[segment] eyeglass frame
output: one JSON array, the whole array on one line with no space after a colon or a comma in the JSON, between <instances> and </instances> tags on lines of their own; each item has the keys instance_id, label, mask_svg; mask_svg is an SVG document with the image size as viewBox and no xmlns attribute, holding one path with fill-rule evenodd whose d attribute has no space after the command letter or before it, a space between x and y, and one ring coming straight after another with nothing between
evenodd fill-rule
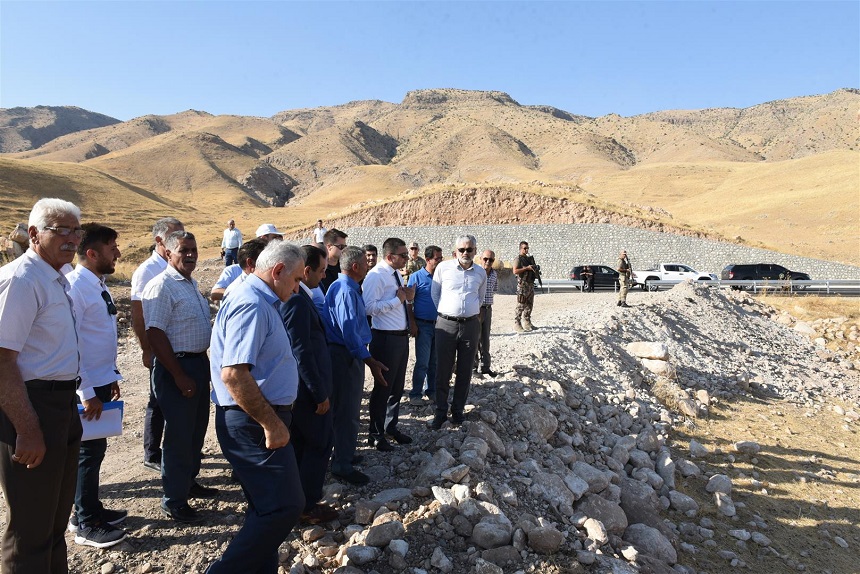
<instances>
[{"instance_id":1,"label":"eyeglass frame","mask_svg":"<svg viewBox=\"0 0 860 574\"><path fill-rule=\"evenodd\" d=\"M72 228L64 227L48 226L44 226L41 230L47 230L51 231L59 236L63 237L67 237L73 234L79 239L83 237L85 231L82 227Z\"/></svg>"}]
</instances>

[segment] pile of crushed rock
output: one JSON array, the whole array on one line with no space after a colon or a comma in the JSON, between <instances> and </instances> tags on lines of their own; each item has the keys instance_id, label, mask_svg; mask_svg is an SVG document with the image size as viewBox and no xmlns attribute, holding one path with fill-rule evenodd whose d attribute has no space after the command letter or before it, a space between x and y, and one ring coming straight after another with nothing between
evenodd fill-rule
<instances>
[{"instance_id":1,"label":"pile of crushed rock","mask_svg":"<svg viewBox=\"0 0 860 574\"><path fill-rule=\"evenodd\" d=\"M732 538L784 558L766 535L767 521L732 499L732 478L700 469L695 461L715 454L694 441L681 454L667 447L674 426L706 413L713 402L748 393L778 397L820 409L834 400L847 402L846 420L858 423L858 373L836 354L826 354L803 334L772 319L770 310L743 293L727 293L692 284L683 284L627 309L596 305L557 313L551 323L525 335L506 334L492 338L498 378L473 379L466 424L434 431L424 428L433 407L410 408L404 425L417 440L393 453L368 452L364 471L373 478L366 488L334 483L327 488L327 498L344 511L340 522L302 529L282 547L282 568L289 573L462 573L493 574L527 572L697 572L683 560L701 547L716 549L715 531L722 528ZM707 509L675 487L679 479L710 496ZM754 458L760 448L756 442L738 440L732 456ZM746 565L736 552L728 548L717 551L732 566Z\"/></svg>"}]
</instances>

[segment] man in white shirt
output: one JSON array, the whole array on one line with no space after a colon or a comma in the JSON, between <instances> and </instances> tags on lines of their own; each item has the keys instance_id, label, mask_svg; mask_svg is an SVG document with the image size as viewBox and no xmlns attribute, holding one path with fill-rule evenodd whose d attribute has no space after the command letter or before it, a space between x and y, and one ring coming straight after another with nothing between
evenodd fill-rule
<instances>
[{"instance_id":1,"label":"man in white shirt","mask_svg":"<svg viewBox=\"0 0 860 574\"><path fill-rule=\"evenodd\" d=\"M242 243L242 234L235 226L235 221L231 218L228 222L228 227L224 230L221 247L223 252L226 267L237 263L238 250Z\"/></svg>"},{"instance_id":2,"label":"man in white shirt","mask_svg":"<svg viewBox=\"0 0 860 574\"><path fill-rule=\"evenodd\" d=\"M92 223L83 226L84 234L77 249L79 265L66 277L70 284L69 294L73 302L80 336L81 382L77 392L79 404L84 408L81 416L88 421L101 418L104 402L120 399L120 391L118 381L122 379L117 367L117 309L105 282L105 276L114 273L116 261L121 255L116 243L118 232L108 227ZM74 512L69 522L69 531L75 531L75 543L100 548L114 546L125 538L126 533L115 526L127 518L127 511L106 509L98 497L100 468L108 445L106 437L81 441Z\"/></svg>"},{"instance_id":3,"label":"man in white shirt","mask_svg":"<svg viewBox=\"0 0 860 574\"><path fill-rule=\"evenodd\" d=\"M145 367L151 371L152 367L152 351L146 336L142 300L143 291L148 283L167 268L167 258L164 241L172 232L185 230L182 222L172 217L165 217L155 222L152 232L155 247L151 256L138 267L132 275L130 296L131 300L132 327L142 350L142 360ZM155 397L150 381L150 391L145 413L143 438L144 454L144 466L158 473L161 469L161 444L164 426L164 419Z\"/></svg>"},{"instance_id":4,"label":"man in white shirt","mask_svg":"<svg viewBox=\"0 0 860 574\"><path fill-rule=\"evenodd\" d=\"M486 294L487 276L483 268L473 263L476 250L475 236L465 235L457 238L455 250L456 258L438 264L434 273L431 294L438 311L436 330L437 370L436 379L436 413L429 427L437 431L446 422L449 408L448 399L451 377L456 359L456 371L453 397L450 406L453 424L461 424L465 419L465 405L468 397L472 372L480 331L479 313Z\"/></svg>"},{"instance_id":5,"label":"man in white shirt","mask_svg":"<svg viewBox=\"0 0 860 574\"><path fill-rule=\"evenodd\" d=\"M371 322L372 337L369 349L372 356L388 367L387 386L375 382L369 401L369 444L381 451L394 450L384 435L392 437L398 444L409 444L413 440L397 428L400 402L403 393L409 350L409 336L418 334L411 307L416 289L404 286L398 270L405 264L408 254L405 242L398 238L387 238L383 244L383 259L368 272L362 284L362 294L367 314L372 317Z\"/></svg>"},{"instance_id":6,"label":"man in white shirt","mask_svg":"<svg viewBox=\"0 0 860 574\"><path fill-rule=\"evenodd\" d=\"M324 243L324 237L326 232L328 231L327 228L323 227L323 223L321 219L317 221L316 226L313 230L313 238L315 243L318 244Z\"/></svg>"},{"instance_id":7,"label":"man in white shirt","mask_svg":"<svg viewBox=\"0 0 860 574\"><path fill-rule=\"evenodd\" d=\"M67 201L52 198L38 200L30 214L28 228L30 247L25 254L0 269L0 442L0 481L7 507L0 572L60 574L68 571L65 536L69 510L73 505L82 427L75 403L75 391L79 378L78 336L72 303L67 294L68 283L58 270L73 259L82 234L79 208Z\"/></svg>"}]
</instances>

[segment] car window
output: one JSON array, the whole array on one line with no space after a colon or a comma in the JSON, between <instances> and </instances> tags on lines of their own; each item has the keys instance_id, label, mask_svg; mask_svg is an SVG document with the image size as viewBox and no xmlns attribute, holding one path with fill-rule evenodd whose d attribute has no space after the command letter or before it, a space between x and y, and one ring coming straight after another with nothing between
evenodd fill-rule
<instances>
[{"instance_id":1,"label":"car window","mask_svg":"<svg viewBox=\"0 0 860 574\"><path fill-rule=\"evenodd\" d=\"M605 266L601 266L600 268L600 272L606 274L613 274L614 272L615 271Z\"/></svg>"},{"instance_id":2,"label":"car window","mask_svg":"<svg viewBox=\"0 0 860 574\"><path fill-rule=\"evenodd\" d=\"M678 267L679 269L678 270L685 272L693 272L693 269L690 267L683 265L679 265Z\"/></svg>"}]
</instances>

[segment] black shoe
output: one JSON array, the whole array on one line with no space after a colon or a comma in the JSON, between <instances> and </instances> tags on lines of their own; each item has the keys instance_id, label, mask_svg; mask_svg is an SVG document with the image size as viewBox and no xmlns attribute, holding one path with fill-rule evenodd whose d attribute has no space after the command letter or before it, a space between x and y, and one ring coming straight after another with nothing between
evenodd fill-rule
<instances>
[{"instance_id":1,"label":"black shoe","mask_svg":"<svg viewBox=\"0 0 860 574\"><path fill-rule=\"evenodd\" d=\"M413 442L413 439L409 436L396 429L387 433L387 434L399 444L409 444Z\"/></svg>"},{"instance_id":2,"label":"black shoe","mask_svg":"<svg viewBox=\"0 0 860 574\"><path fill-rule=\"evenodd\" d=\"M194 481L189 491L189 498L213 498L217 496L219 491L215 488L210 487L206 487Z\"/></svg>"},{"instance_id":3,"label":"black shoe","mask_svg":"<svg viewBox=\"0 0 860 574\"><path fill-rule=\"evenodd\" d=\"M317 504L309 511L305 512L300 515L300 522L313 525L330 522L338 518L339 516L339 512L330 506L322 504Z\"/></svg>"},{"instance_id":4,"label":"black shoe","mask_svg":"<svg viewBox=\"0 0 860 574\"><path fill-rule=\"evenodd\" d=\"M200 522L204 519L196 510L186 503L180 507L171 509L162 502L161 509L166 516L178 522L191 524Z\"/></svg>"},{"instance_id":5,"label":"black shoe","mask_svg":"<svg viewBox=\"0 0 860 574\"><path fill-rule=\"evenodd\" d=\"M618 301L617 304L617 306L620 306L618 307L622 306L622 301Z\"/></svg>"},{"instance_id":6,"label":"black shoe","mask_svg":"<svg viewBox=\"0 0 860 574\"><path fill-rule=\"evenodd\" d=\"M370 482L370 477L359 471L354 469L346 473L341 473L333 471L331 474L336 477L355 485L365 485Z\"/></svg>"},{"instance_id":7,"label":"black shoe","mask_svg":"<svg viewBox=\"0 0 860 574\"><path fill-rule=\"evenodd\" d=\"M453 415L453 413L451 419L452 425L460 425L465 422L465 415Z\"/></svg>"},{"instance_id":8,"label":"black shoe","mask_svg":"<svg viewBox=\"0 0 860 574\"><path fill-rule=\"evenodd\" d=\"M76 544L90 546L98 548L107 548L119 543L126 537L127 533L123 530L109 524L103 522L97 525L89 526L80 525L76 530L76 534L74 540Z\"/></svg>"},{"instance_id":9,"label":"black shoe","mask_svg":"<svg viewBox=\"0 0 860 574\"><path fill-rule=\"evenodd\" d=\"M497 377L499 373L491 370L492 369L486 368L481 370L481 374L491 376L489 377L493 378Z\"/></svg>"},{"instance_id":10,"label":"black shoe","mask_svg":"<svg viewBox=\"0 0 860 574\"><path fill-rule=\"evenodd\" d=\"M621 306L623 308L629 308L632 307L625 302L623 302L618 306Z\"/></svg>"},{"instance_id":11,"label":"black shoe","mask_svg":"<svg viewBox=\"0 0 860 574\"><path fill-rule=\"evenodd\" d=\"M429 429L436 430L440 430L444 423L448 420L446 417L441 418L437 417L433 417L435 418L427 425Z\"/></svg>"},{"instance_id":12,"label":"black shoe","mask_svg":"<svg viewBox=\"0 0 860 574\"><path fill-rule=\"evenodd\" d=\"M101 516L101 522L106 523L112 526L115 526L121 523L128 517L128 510L120 510L102 509ZM67 530L70 532L76 532L79 526L79 522L76 514L74 511L68 523Z\"/></svg>"},{"instance_id":13,"label":"black shoe","mask_svg":"<svg viewBox=\"0 0 860 574\"><path fill-rule=\"evenodd\" d=\"M353 457L351 461L352 464L359 464L363 462L364 460L364 456L359 454Z\"/></svg>"},{"instance_id":14,"label":"black shoe","mask_svg":"<svg viewBox=\"0 0 860 574\"><path fill-rule=\"evenodd\" d=\"M143 466L150 470L161 473L161 465L160 461L152 461L144 460Z\"/></svg>"},{"instance_id":15,"label":"black shoe","mask_svg":"<svg viewBox=\"0 0 860 574\"><path fill-rule=\"evenodd\" d=\"M376 449L383 452L388 452L394 450L394 447L383 437L368 436L368 445L373 446L375 445Z\"/></svg>"}]
</instances>

